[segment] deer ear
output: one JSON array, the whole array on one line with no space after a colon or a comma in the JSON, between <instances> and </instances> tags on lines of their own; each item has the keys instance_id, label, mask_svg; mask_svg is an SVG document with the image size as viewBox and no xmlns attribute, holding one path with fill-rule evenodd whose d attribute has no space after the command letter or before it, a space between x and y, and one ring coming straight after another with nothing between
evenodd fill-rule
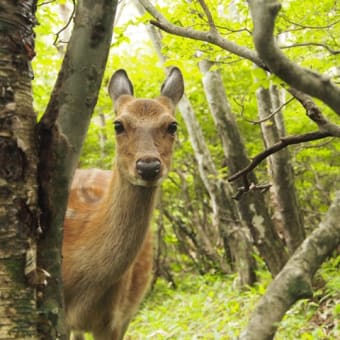
<instances>
[{"instance_id":1,"label":"deer ear","mask_svg":"<svg viewBox=\"0 0 340 340\"><path fill-rule=\"evenodd\" d=\"M128 95L133 96L133 92L134 92L132 83L128 77L127 73L124 69L120 69L115 72L112 76L108 87L108 91L110 96L113 101L115 101L122 95Z\"/></svg>"},{"instance_id":2,"label":"deer ear","mask_svg":"<svg viewBox=\"0 0 340 340\"><path fill-rule=\"evenodd\" d=\"M171 100L174 105L178 105L177 104L183 95L184 91L184 82L182 74L179 68L175 67L173 67L170 71L167 78L161 87L161 96L163 96L167 97Z\"/></svg>"}]
</instances>

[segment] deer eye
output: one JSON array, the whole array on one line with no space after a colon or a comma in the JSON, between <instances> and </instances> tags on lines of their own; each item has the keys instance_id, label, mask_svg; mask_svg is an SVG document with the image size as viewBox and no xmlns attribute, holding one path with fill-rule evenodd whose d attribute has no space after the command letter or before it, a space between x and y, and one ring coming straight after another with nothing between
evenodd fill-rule
<instances>
[{"instance_id":1,"label":"deer eye","mask_svg":"<svg viewBox=\"0 0 340 340\"><path fill-rule=\"evenodd\" d=\"M114 121L114 127L116 134L120 134L125 131L124 126L121 121Z\"/></svg>"},{"instance_id":2,"label":"deer eye","mask_svg":"<svg viewBox=\"0 0 340 340\"><path fill-rule=\"evenodd\" d=\"M172 135L176 135L175 134L177 130L177 122L173 122L169 124L167 128L167 132Z\"/></svg>"}]
</instances>

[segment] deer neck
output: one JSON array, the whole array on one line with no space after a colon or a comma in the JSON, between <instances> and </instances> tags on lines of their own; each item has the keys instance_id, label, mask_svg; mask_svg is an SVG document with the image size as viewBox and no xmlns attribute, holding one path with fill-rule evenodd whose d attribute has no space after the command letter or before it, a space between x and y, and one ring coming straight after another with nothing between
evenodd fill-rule
<instances>
[{"instance_id":1,"label":"deer neck","mask_svg":"<svg viewBox=\"0 0 340 340\"><path fill-rule=\"evenodd\" d=\"M102 244L98 247L92 247L95 249L100 249L99 257L101 262L100 266L106 267L106 273L113 276L117 279L123 274L133 261L141 247L146 235L150 223L156 195L158 190L157 187L145 187L133 185L122 177L118 171L115 170L110 187L97 213L98 225L100 225L98 232L98 238Z\"/></svg>"}]
</instances>

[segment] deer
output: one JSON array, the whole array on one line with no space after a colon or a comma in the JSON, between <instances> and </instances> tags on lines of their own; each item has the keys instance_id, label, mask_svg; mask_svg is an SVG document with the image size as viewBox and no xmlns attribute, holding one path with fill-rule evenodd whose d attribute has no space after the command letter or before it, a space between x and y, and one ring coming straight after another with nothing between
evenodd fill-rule
<instances>
[{"instance_id":1,"label":"deer","mask_svg":"<svg viewBox=\"0 0 340 340\"><path fill-rule=\"evenodd\" d=\"M153 245L150 224L160 186L169 172L176 135L177 125L175 117L175 109L184 92L184 85L182 73L177 67L172 67L161 88L160 96L153 99L135 98L133 85L124 69L120 69L113 74L109 83L108 92L114 104L115 117L114 122L116 149L112 171L95 169L83 170L76 170L70 190L68 205L64 225L62 275L64 292L66 325L71 339L80 340L84 339L84 332L91 332L95 340L118 340L123 339L130 321L136 312L149 286L153 264Z\"/></svg>"}]
</instances>

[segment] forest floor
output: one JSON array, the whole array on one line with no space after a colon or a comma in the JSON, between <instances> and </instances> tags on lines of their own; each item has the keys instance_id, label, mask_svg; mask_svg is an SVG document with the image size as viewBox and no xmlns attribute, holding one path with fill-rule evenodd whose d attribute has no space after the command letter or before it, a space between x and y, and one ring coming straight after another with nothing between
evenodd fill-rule
<instances>
[{"instance_id":1,"label":"forest floor","mask_svg":"<svg viewBox=\"0 0 340 340\"><path fill-rule=\"evenodd\" d=\"M251 287L240 289L235 286L235 276L207 275L202 276L186 274L178 275L176 282L178 286L175 290L162 279L157 280L156 284L144 302L135 318L129 327L126 340L193 340L198 339L211 340L216 339L235 340L245 327L249 316L260 296L264 294L267 286L271 280L270 275L264 270L259 270L258 275L258 283ZM280 324L275 340L331 340L340 339L340 256L325 263L315 276L315 287L313 299L299 301L289 310Z\"/></svg>"}]
</instances>

